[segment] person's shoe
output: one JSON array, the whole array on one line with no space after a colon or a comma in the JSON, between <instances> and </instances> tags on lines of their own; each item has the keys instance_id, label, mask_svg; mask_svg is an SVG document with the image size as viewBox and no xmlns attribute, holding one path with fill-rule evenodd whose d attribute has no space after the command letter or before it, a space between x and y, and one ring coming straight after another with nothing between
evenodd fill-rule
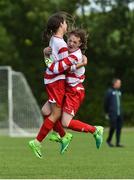
<instances>
[{"instance_id":1,"label":"person's shoe","mask_svg":"<svg viewBox=\"0 0 134 180\"><path fill-rule=\"evenodd\" d=\"M61 149L60 153L63 154L67 149L72 139L72 134L68 133L66 133L64 137L61 138Z\"/></svg>"},{"instance_id":2,"label":"person's shoe","mask_svg":"<svg viewBox=\"0 0 134 180\"><path fill-rule=\"evenodd\" d=\"M41 158L42 158L41 148L41 144L40 143L36 143L35 140L31 140L30 142L29 140L29 145L32 150L36 156L36 157Z\"/></svg>"},{"instance_id":3,"label":"person's shoe","mask_svg":"<svg viewBox=\"0 0 134 180\"><path fill-rule=\"evenodd\" d=\"M114 146L111 142L107 141L106 141L109 147L114 147Z\"/></svg>"},{"instance_id":4,"label":"person's shoe","mask_svg":"<svg viewBox=\"0 0 134 180\"><path fill-rule=\"evenodd\" d=\"M120 148L125 147L123 145L119 144L117 144L116 147L122 147Z\"/></svg>"},{"instance_id":5,"label":"person's shoe","mask_svg":"<svg viewBox=\"0 0 134 180\"><path fill-rule=\"evenodd\" d=\"M49 137L49 140L55 142L61 142L61 138L58 133L54 132L52 132Z\"/></svg>"},{"instance_id":6,"label":"person's shoe","mask_svg":"<svg viewBox=\"0 0 134 180\"><path fill-rule=\"evenodd\" d=\"M71 133L66 133L66 138L70 139L70 142L72 140L73 136Z\"/></svg>"},{"instance_id":7,"label":"person's shoe","mask_svg":"<svg viewBox=\"0 0 134 180\"><path fill-rule=\"evenodd\" d=\"M95 126L96 128L96 130L93 135L95 139L96 143L96 146L98 150L101 146L103 141L103 134L104 128L101 126Z\"/></svg>"}]
</instances>

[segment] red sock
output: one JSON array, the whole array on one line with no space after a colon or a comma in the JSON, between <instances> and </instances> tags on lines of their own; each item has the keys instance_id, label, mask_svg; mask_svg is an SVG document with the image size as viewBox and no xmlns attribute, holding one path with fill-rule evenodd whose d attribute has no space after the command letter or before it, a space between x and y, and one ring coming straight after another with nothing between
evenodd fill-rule
<instances>
[{"instance_id":1,"label":"red sock","mask_svg":"<svg viewBox=\"0 0 134 180\"><path fill-rule=\"evenodd\" d=\"M72 119L69 124L68 127L70 129L81 132L89 132L93 134L95 132L96 128L93 126L85 123L78 120L76 120Z\"/></svg>"},{"instance_id":2,"label":"red sock","mask_svg":"<svg viewBox=\"0 0 134 180\"><path fill-rule=\"evenodd\" d=\"M65 132L61 124L61 121L59 119L54 125L53 130L59 133L60 137L63 137L65 134Z\"/></svg>"},{"instance_id":3,"label":"red sock","mask_svg":"<svg viewBox=\"0 0 134 180\"><path fill-rule=\"evenodd\" d=\"M52 128L53 128L54 124L48 117L46 117L42 125L38 134L36 138L39 142L43 142L42 141L47 135Z\"/></svg>"}]
</instances>

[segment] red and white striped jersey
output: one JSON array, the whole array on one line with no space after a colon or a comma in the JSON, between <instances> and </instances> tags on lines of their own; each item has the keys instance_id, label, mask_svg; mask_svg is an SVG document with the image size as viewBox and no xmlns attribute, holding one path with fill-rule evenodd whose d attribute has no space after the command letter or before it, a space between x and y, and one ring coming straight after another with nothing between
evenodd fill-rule
<instances>
[{"instance_id":1,"label":"red and white striped jersey","mask_svg":"<svg viewBox=\"0 0 134 180\"><path fill-rule=\"evenodd\" d=\"M63 59L68 57L68 50L67 45L63 38L55 37L57 36L52 36L50 40L49 45L52 49L52 53L50 57L51 58L52 58L54 62L57 62ZM44 83L47 84L54 82L61 79L65 79L65 75L61 72L58 72L58 70L56 66L55 69L57 69L57 72L59 73L55 74L54 73L54 72L50 70L52 68L48 69L50 68L47 68L44 76Z\"/></svg>"},{"instance_id":2,"label":"red and white striped jersey","mask_svg":"<svg viewBox=\"0 0 134 180\"><path fill-rule=\"evenodd\" d=\"M54 74L58 74L62 73L71 67L71 66L76 64L77 60L77 58L73 55L70 54L68 57L62 59L57 62L54 61L54 62L49 65L48 65L50 72L51 70Z\"/></svg>"},{"instance_id":3,"label":"red and white striped jersey","mask_svg":"<svg viewBox=\"0 0 134 180\"><path fill-rule=\"evenodd\" d=\"M85 78L85 74L84 76L85 71L85 67L83 65L81 68L77 69L72 67L74 66L71 66L70 71L67 72L66 77L66 81L68 85L73 87L83 82ZM72 57L76 59L75 63L77 64L82 62L83 59L81 50L79 49L70 54Z\"/></svg>"},{"instance_id":4,"label":"red and white striped jersey","mask_svg":"<svg viewBox=\"0 0 134 180\"><path fill-rule=\"evenodd\" d=\"M82 61L82 53L80 49L78 49L72 53L70 53L70 54L67 58L61 59L62 60L56 62L55 60L49 67L49 70L55 74L63 73L66 69L67 70L66 77L66 81L69 86L73 86L73 87L83 82L85 77L84 75L85 71L85 67L82 67L78 69L76 69L76 65L77 63L81 63Z\"/></svg>"}]
</instances>

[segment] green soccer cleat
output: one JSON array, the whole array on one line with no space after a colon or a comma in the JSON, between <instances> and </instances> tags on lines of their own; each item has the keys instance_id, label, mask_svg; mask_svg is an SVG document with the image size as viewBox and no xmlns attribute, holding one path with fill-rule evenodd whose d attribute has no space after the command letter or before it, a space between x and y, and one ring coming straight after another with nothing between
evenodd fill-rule
<instances>
[{"instance_id":1,"label":"green soccer cleat","mask_svg":"<svg viewBox=\"0 0 134 180\"><path fill-rule=\"evenodd\" d=\"M73 136L71 135L73 134L68 133L67 132L65 136L61 138L61 149L60 153L63 154L67 149L71 141Z\"/></svg>"},{"instance_id":2,"label":"green soccer cleat","mask_svg":"<svg viewBox=\"0 0 134 180\"><path fill-rule=\"evenodd\" d=\"M96 128L96 130L93 135L94 135L94 137L96 141L96 146L98 150L101 146L103 141L103 132L104 128L101 126L95 126Z\"/></svg>"},{"instance_id":3,"label":"green soccer cleat","mask_svg":"<svg viewBox=\"0 0 134 180\"><path fill-rule=\"evenodd\" d=\"M72 140L73 136L71 133L66 133L66 136L69 140L70 138L70 142Z\"/></svg>"},{"instance_id":4,"label":"green soccer cleat","mask_svg":"<svg viewBox=\"0 0 134 180\"><path fill-rule=\"evenodd\" d=\"M58 133L54 132L52 132L49 137L49 140L55 142L61 142L61 138Z\"/></svg>"},{"instance_id":5,"label":"green soccer cleat","mask_svg":"<svg viewBox=\"0 0 134 180\"><path fill-rule=\"evenodd\" d=\"M36 156L37 157L41 159L42 157L41 148L41 144L40 143L36 143L35 140L31 140L30 142L29 140L29 145L32 150Z\"/></svg>"}]
</instances>

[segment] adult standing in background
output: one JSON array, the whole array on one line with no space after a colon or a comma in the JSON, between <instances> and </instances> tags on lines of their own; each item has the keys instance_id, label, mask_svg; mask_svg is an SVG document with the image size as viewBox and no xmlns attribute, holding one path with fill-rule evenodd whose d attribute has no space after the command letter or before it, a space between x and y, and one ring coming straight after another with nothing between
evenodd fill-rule
<instances>
[{"instance_id":1,"label":"adult standing in background","mask_svg":"<svg viewBox=\"0 0 134 180\"><path fill-rule=\"evenodd\" d=\"M122 126L123 122L122 108L121 103L121 98L122 94L120 90L121 86L121 80L117 78L116 78L112 80L112 87L107 90L104 101L104 108L106 115L107 119L109 119L109 126L110 124L109 132L108 136L107 141L106 141L110 148L115 146L111 143L114 132L116 131L116 147L123 147L120 143L120 139Z\"/></svg>"}]
</instances>

